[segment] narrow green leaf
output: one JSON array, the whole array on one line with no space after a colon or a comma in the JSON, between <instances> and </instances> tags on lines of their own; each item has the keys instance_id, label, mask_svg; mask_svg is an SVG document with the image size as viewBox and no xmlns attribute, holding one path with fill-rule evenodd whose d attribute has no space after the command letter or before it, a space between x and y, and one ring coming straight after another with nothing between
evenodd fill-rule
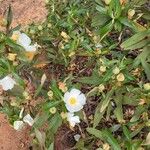
<instances>
[{"instance_id":1,"label":"narrow green leaf","mask_svg":"<svg viewBox=\"0 0 150 150\"><path fill-rule=\"evenodd\" d=\"M100 28L100 32L101 40L113 29L113 25L114 21L112 19L111 21L104 26L105 27Z\"/></svg>"},{"instance_id":2,"label":"narrow green leaf","mask_svg":"<svg viewBox=\"0 0 150 150\"><path fill-rule=\"evenodd\" d=\"M114 150L121 150L121 148L117 141L110 132L109 130L105 130L101 132L103 133L102 134L110 145L111 145Z\"/></svg>"},{"instance_id":3,"label":"narrow green leaf","mask_svg":"<svg viewBox=\"0 0 150 150\"><path fill-rule=\"evenodd\" d=\"M121 47L125 49L129 49L127 48L139 42L143 39L150 34L150 30L145 30L147 31L143 31L136 34L132 36L132 37L125 41L121 44Z\"/></svg>"},{"instance_id":4,"label":"narrow green leaf","mask_svg":"<svg viewBox=\"0 0 150 150\"><path fill-rule=\"evenodd\" d=\"M86 128L87 132L102 140L104 139L103 136L102 132L101 131L94 128Z\"/></svg>"},{"instance_id":5,"label":"narrow green leaf","mask_svg":"<svg viewBox=\"0 0 150 150\"><path fill-rule=\"evenodd\" d=\"M9 28L12 22L13 16L12 10L10 4L9 6L7 16L7 28Z\"/></svg>"},{"instance_id":6,"label":"narrow green leaf","mask_svg":"<svg viewBox=\"0 0 150 150\"><path fill-rule=\"evenodd\" d=\"M142 40L139 42L125 48L127 49L124 50L131 50L140 49L147 45L149 42L150 44L150 39L146 39Z\"/></svg>"},{"instance_id":7,"label":"narrow green leaf","mask_svg":"<svg viewBox=\"0 0 150 150\"><path fill-rule=\"evenodd\" d=\"M130 141L131 139L130 132L126 126L123 126L123 132L127 139L128 140Z\"/></svg>"},{"instance_id":8,"label":"narrow green leaf","mask_svg":"<svg viewBox=\"0 0 150 150\"><path fill-rule=\"evenodd\" d=\"M100 112L103 112L105 110L109 103L111 99L111 97L114 93L114 88L112 88L111 91L108 92L106 96L106 97L102 103L100 110Z\"/></svg>"},{"instance_id":9,"label":"narrow green leaf","mask_svg":"<svg viewBox=\"0 0 150 150\"><path fill-rule=\"evenodd\" d=\"M51 101L44 104L43 107L44 110L47 110L58 105L64 101L61 100L59 101Z\"/></svg>"},{"instance_id":10,"label":"narrow green leaf","mask_svg":"<svg viewBox=\"0 0 150 150\"><path fill-rule=\"evenodd\" d=\"M100 13L101 14L107 15L107 9L106 9L103 7L99 5L96 6L96 11L97 9Z\"/></svg>"}]
</instances>

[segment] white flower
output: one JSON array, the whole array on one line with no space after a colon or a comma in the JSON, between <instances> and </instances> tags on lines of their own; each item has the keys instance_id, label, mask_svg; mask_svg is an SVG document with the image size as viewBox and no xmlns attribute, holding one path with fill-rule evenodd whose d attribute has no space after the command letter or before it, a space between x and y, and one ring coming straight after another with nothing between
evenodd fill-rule
<instances>
[{"instance_id":1,"label":"white flower","mask_svg":"<svg viewBox=\"0 0 150 150\"><path fill-rule=\"evenodd\" d=\"M31 114L26 114L28 115L24 116L23 121L31 126L34 124L34 120L33 119L30 115Z\"/></svg>"},{"instance_id":2,"label":"white flower","mask_svg":"<svg viewBox=\"0 0 150 150\"><path fill-rule=\"evenodd\" d=\"M15 121L13 125L14 129L17 130L21 130L23 128L24 124L24 122L22 121Z\"/></svg>"},{"instance_id":3,"label":"white flower","mask_svg":"<svg viewBox=\"0 0 150 150\"><path fill-rule=\"evenodd\" d=\"M67 104L65 104L68 111L71 112L71 113L80 111L83 107L83 104L84 106L86 102L86 98L84 94L83 93L82 94L80 90L76 89L72 89L70 92L66 92L64 95L64 102Z\"/></svg>"},{"instance_id":4,"label":"white flower","mask_svg":"<svg viewBox=\"0 0 150 150\"><path fill-rule=\"evenodd\" d=\"M14 86L16 83L11 77L8 76L4 77L4 78L0 80L0 84L2 87L4 91L11 90Z\"/></svg>"},{"instance_id":5,"label":"white flower","mask_svg":"<svg viewBox=\"0 0 150 150\"><path fill-rule=\"evenodd\" d=\"M24 33L19 32L21 31L14 31L12 37L11 37L14 41L18 42L16 43L20 45L28 52L35 52L38 46L37 44L31 45L31 39Z\"/></svg>"},{"instance_id":6,"label":"white flower","mask_svg":"<svg viewBox=\"0 0 150 150\"><path fill-rule=\"evenodd\" d=\"M74 114L72 113L67 113L67 120L69 123L71 127L74 127L77 123L81 123L80 122L79 116L74 116Z\"/></svg>"},{"instance_id":7,"label":"white flower","mask_svg":"<svg viewBox=\"0 0 150 150\"><path fill-rule=\"evenodd\" d=\"M21 45L26 51L31 52L35 52L38 46L36 45L38 44L31 45L31 41L30 37L29 37L24 33L20 33L18 39L17 40L17 44Z\"/></svg>"}]
</instances>

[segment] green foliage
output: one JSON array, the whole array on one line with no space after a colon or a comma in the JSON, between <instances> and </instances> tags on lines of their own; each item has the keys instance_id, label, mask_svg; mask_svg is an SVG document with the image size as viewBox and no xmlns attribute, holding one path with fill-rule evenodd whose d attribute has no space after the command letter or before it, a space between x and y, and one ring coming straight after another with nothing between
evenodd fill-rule
<instances>
[{"instance_id":1,"label":"green foliage","mask_svg":"<svg viewBox=\"0 0 150 150\"><path fill-rule=\"evenodd\" d=\"M87 150L92 149L102 150L108 148L116 150L132 150L149 149L150 139L149 135L150 131L149 127L150 123L149 117L150 99L150 49L149 11L146 0L134 0L130 1L112 0L109 3L104 0L86 0L82 1L78 0L50 0L46 5L48 11L48 15L44 23L38 24L33 23L22 31L32 38L33 43L37 42L39 46L37 51L32 56L30 60L27 53L23 47L19 45L12 37L14 31L20 30L20 26L11 29L11 24L13 17L13 13L10 6L8 9L7 16L6 32L0 32L0 80L4 77L8 75L14 78L16 82L15 86L12 90L0 92L0 111L8 115L11 125L17 120L21 120L20 115L20 110L24 110L22 115L29 114L34 117L34 123L32 132L34 132L34 140L33 145L44 150L51 150L55 149L55 141L56 136L64 126L68 129L65 134L71 133L70 137L73 137L76 133L81 134L81 137L71 149ZM81 123L76 126L75 130L69 129L68 120L63 116L67 111L64 101L64 93L73 88L79 88L86 96L87 100L83 110L77 113L80 117ZM60 135L63 141L64 135ZM132 14L128 14L132 10Z\"/></svg>"}]
</instances>

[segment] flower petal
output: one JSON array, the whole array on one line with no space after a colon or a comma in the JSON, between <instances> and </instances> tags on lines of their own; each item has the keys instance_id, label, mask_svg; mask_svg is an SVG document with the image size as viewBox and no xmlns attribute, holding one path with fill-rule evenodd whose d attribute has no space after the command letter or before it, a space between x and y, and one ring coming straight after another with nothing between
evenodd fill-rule
<instances>
[{"instance_id":1,"label":"flower petal","mask_svg":"<svg viewBox=\"0 0 150 150\"><path fill-rule=\"evenodd\" d=\"M31 52L35 52L37 48L37 45L35 44L33 45L29 45L24 47L26 51Z\"/></svg>"},{"instance_id":2,"label":"flower petal","mask_svg":"<svg viewBox=\"0 0 150 150\"><path fill-rule=\"evenodd\" d=\"M16 83L11 77L8 76L4 77L1 81L0 79L0 84L2 87L4 91L11 90L14 86Z\"/></svg>"},{"instance_id":3,"label":"flower petal","mask_svg":"<svg viewBox=\"0 0 150 150\"><path fill-rule=\"evenodd\" d=\"M70 96L71 96L69 92L66 92L64 95L64 102L66 102L67 103L70 98Z\"/></svg>"},{"instance_id":4,"label":"flower petal","mask_svg":"<svg viewBox=\"0 0 150 150\"><path fill-rule=\"evenodd\" d=\"M80 121L79 116L74 116L74 114L72 113L68 113L67 116L67 121L69 122L70 126L74 127L76 123L80 123Z\"/></svg>"},{"instance_id":5,"label":"flower petal","mask_svg":"<svg viewBox=\"0 0 150 150\"><path fill-rule=\"evenodd\" d=\"M73 88L75 89L71 89L70 94L71 95L76 97L82 92L80 90Z\"/></svg>"},{"instance_id":6,"label":"flower petal","mask_svg":"<svg viewBox=\"0 0 150 150\"><path fill-rule=\"evenodd\" d=\"M17 41L17 45L18 44L24 47L25 49L25 47L30 45L31 43L31 39L24 33L22 33L19 37Z\"/></svg>"},{"instance_id":7,"label":"flower petal","mask_svg":"<svg viewBox=\"0 0 150 150\"><path fill-rule=\"evenodd\" d=\"M15 130L21 130L22 129L24 125L23 121L14 121L14 122L13 126Z\"/></svg>"},{"instance_id":8,"label":"flower petal","mask_svg":"<svg viewBox=\"0 0 150 150\"><path fill-rule=\"evenodd\" d=\"M79 95L78 95L77 99L78 99L80 104L83 105L85 105L86 101L86 98L84 94L83 93Z\"/></svg>"},{"instance_id":9,"label":"flower petal","mask_svg":"<svg viewBox=\"0 0 150 150\"><path fill-rule=\"evenodd\" d=\"M33 119L30 115L31 114L27 114L23 119L23 121L31 126L34 124L34 120Z\"/></svg>"}]
</instances>

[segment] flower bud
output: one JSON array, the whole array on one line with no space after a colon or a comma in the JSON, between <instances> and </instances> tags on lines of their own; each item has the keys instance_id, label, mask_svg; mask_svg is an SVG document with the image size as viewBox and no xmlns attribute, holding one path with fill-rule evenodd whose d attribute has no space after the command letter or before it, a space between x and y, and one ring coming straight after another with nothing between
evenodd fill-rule
<instances>
[{"instance_id":1,"label":"flower bud","mask_svg":"<svg viewBox=\"0 0 150 150\"><path fill-rule=\"evenodd\" d=\"M143 86L146 91L149 90L150 90L150 83L147 83L143 85Z\"/></svg>"},{"instance_id":2,"label":"flower bud","mask_svg":"<svg viewBox=\"0 0 150 150\"><path fill-rule=\"evenodd\" d=\"M51 114L55 114L57 110L55 107L50 108L49 110Z\"/></svg>"},{"instance_id":3,"label":"flower bud","mask_svg":"<svg viewBox=\"0 0 150 150\"><path fill-rule=\"evenodd\" d=\"M135 11L134 9L129 9L128 12L128 18L131 19L132 19L133 15L134 17Z\"/></svg>"},{"instance_id":4,"label":"flower bud","mask_svg":"<svg viewBox=\"0 0 150 150\"><path fill-rule=\"evenodd\" d=\"M60 113L62 114L60 114L62 118L62 119L66 119L67 117L67 113L63 112Z\"/></svg>"},{"instance_id":5,"label":"flower bud","mask_svg":"<svg viewBox=\"0 0 150 150\"><path fill-rule=\"evenodd\" d=\"M103 149L106 150L110 150L110 147L108 143L104 143L106 144L103 144Z\"/></svg>"},{"instance_id":6,"label":"flower bud","mask_svg":"<svg viewBox=\"0 0 150 150\"><path fill-rule=\"evenodd\" d=\"M106 67L105 66L101 66L100 68L100 72L106 72Z\"/></svg>"},{"instance_id":7,"label":"flower bud","mask_svg":"<svg viewBox=\"0 0 150 150\"><path fill-rule=\"evenodd\" d=\"M105 4L108 5L110 4L111 0L104 0Z\"/></svg>"},{"instance_id":8,"label":"flower bud","mask_svg":"<svg viewBox=\"0 0 150 150\"><path fill-rule=\"evenodd\" d=\"M63 82L59 82L58 85L60 90L62 90L62 92L66 92L68 89L66 85L67 84Z\"/></svg>"},{"instance_id":9,"label":"flower bud","mask_svg":"<svg viewBox=\"0 0 150 150\"><path fill-rule=\"evenodd\" d=\"M116 67L113 69L113 73L116 75L119 74L120 70L118 67Z\"/></svg>"},{"instance_id":10,"label":"flower bud","mask_svg":"<svg viewBox=\"0 0 150 150\"><path fill-rule=\"evenodd\" d=\"M39 29L40 31L44 29L43 28L40 24L38 27L38 31Z\"/></svg>"},{"instance_id":11,"label":"flower bud","mask_svg":"<svg viewBox=\"0 0 150 150\"><path fill-rule=\"evenodd\" d=\"M67 56L71 57L75 55L75 52L74 51L70 52L71 53Z\"/></svg>"},{"instance_id":12,"label":"flower bud","mask_svg":"<svg viewBox=\"0 0 150 150\"><path fill-rule=\"evenodd\" d=\"M45 3L48 4L49 2L49 0L45 0Z\"/></svg>"},{"instance_id":13,"label":"flower bud","mask_svg":"<svg viewBox=\"0 0 150 150\"><path fill-rule=\"evenodd\" d=\"M23 95L25 98L29 96L29 94L26 90L25 92L24 90Z\"/></svg>"},{"instance_id":14,"label":"flower bud","mask_svg":"<svg viewBox=\"0 0 150 150\"><path fill-rule=\"evenodd\" d=\"M117 80L121 82L125 80L125 78L123 73L119 73L117 76Z\"/></svg>"},{"instance_id":15,"label":"flower bud","mask_svg":"<svg viewBox=\"0 0 150 150\"><path fill-rule=\"evenodd\" d=\"M98 86L99 92L103 92L105 88L103 84L101 84Z\"/></svg>"},{"instance_id":16,"label":"flower bud","mask_svg":"<svg viewBox=\"0 0 150 150\"><path fill-rule=\"evenodd\" d=\"M61 35L64 39L69 39L70 38L67 34L67 33L63 31L62 30Z\"/></svg>"},{"instance_id":17,"label":"flower bud","mask_svg":"<svg viewBox=\"0 0 150 150\"><path fill-rule=\"evenodd\" d=\"M47 27L50 28L52 27L52 24L50 23L48 23Z\"/></svg>"},{"instance_id":18,"label":"flower bud","mask_svg":"<svg viewBox=\"0 0 150 150\"><path fill-rule=\"evenodd\" d=\"M49 90L51 91L48 91L47 95L48 95L51 100L53 97L53 91Z\"/></svg>"}]
</instances>

